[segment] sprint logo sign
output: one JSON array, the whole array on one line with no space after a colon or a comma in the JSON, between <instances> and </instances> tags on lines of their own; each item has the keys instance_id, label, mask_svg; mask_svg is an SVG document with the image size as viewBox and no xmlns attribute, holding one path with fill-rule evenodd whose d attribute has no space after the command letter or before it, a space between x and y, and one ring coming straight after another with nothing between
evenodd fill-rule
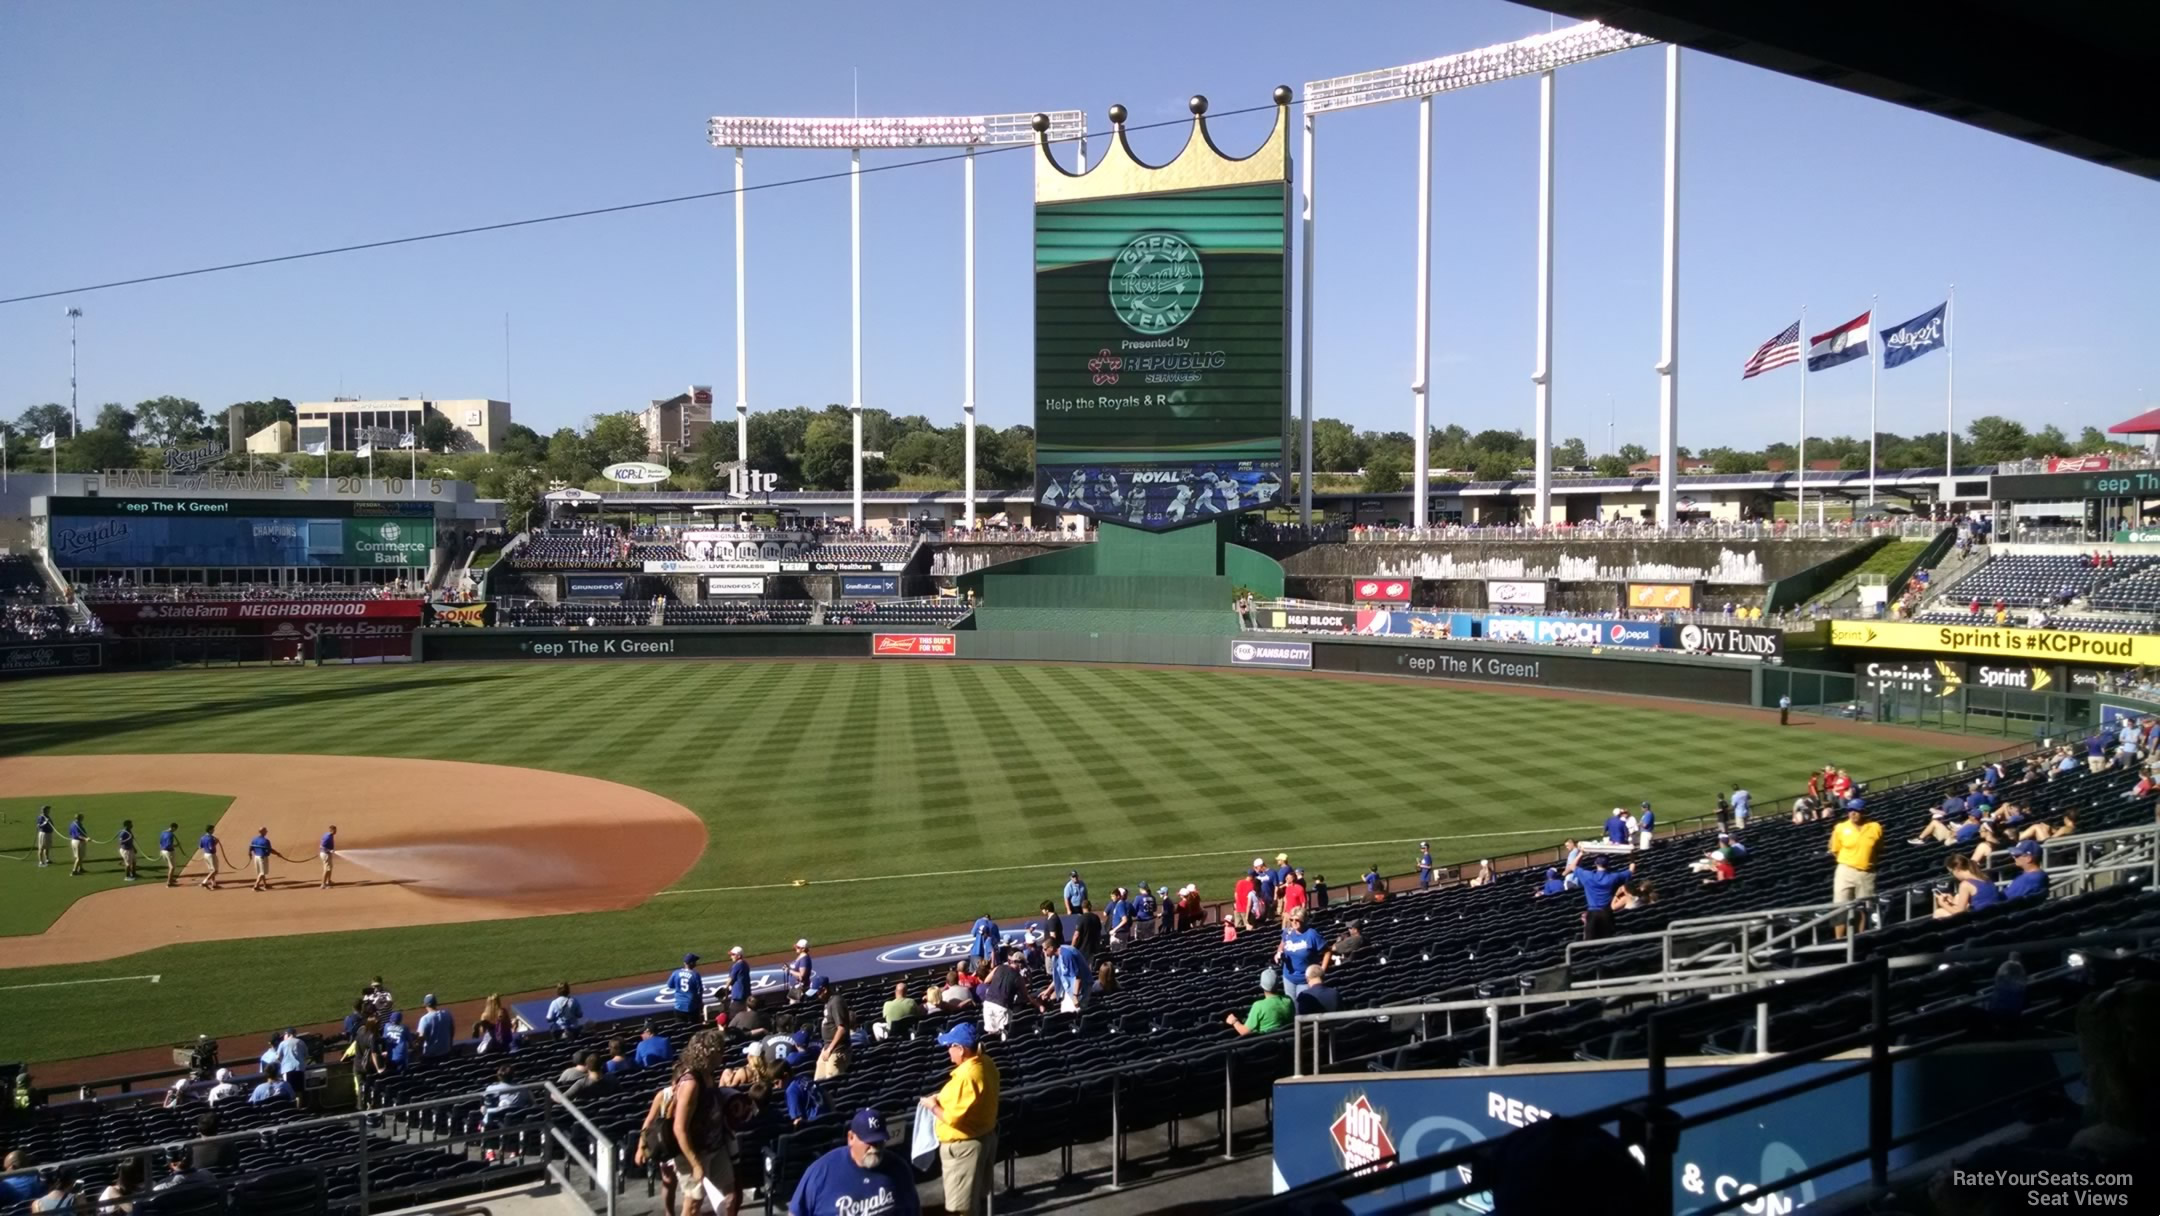
<instances>
[{"instance_id":1,"label":"sprint logo sign","mask_svg":"<svg viewBox=\"0 0 2160 1216\"><path fill-rule=\"evenodd\" d=\"M1984 664L1974 664L1970 666L1971 682L1980 688L2035 692L2046 691L2055 686L2055 679L2047 668L2039 666L2003 666Z\"/></svg>"}]
</instances>

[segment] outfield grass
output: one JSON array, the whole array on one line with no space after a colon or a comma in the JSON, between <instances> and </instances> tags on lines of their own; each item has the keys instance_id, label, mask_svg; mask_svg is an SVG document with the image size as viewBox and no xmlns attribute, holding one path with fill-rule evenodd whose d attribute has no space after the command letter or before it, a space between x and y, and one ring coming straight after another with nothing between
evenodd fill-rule
<instances>
[{"instance_id":1,"label":"outfield grass","mask_svg":"<svg viewBox=\"0 0 2160 1216\"><path fill-rule=\"evenodd\" d=\"M0 1059L49 1059L338 1016L364 978L381 972L402 998L433 990L448 1000L667 968L684 949L774 951L800 935L827 942L1024 912L1055 893L1068 866L1079 865L1093 886L1198 882L1207 898L1223 897L1244 861L1282 851L1341 886L1375 861L1387 872L1407 872L1421 836L1446 860L1535 848L1601 821L1608 808L1652 798L1667 821L1708 810L1715 792L1739 780L1765 798L1794 790L1808 769L1833 761L1859 774L1890 773L1960 754L1961 748L1778 728L1765 716L1726 720L1678 711L1532 698L1458 687L1070 666L750 662L243 670L50 679L10 685L0 704L0 747L12 752L290 751L456 759L559 770L629 783L683 802L712 826L711 846L673 892L621 913L169 947L103 963L0 971ZM155 999L118 1000L112 986L11 987L146 972L164 976ZM348 847L365 847L366 819L344 817Z\"/></svg>"},{"instance_id":2,"label":"outfield grass","mask_svg":"<svg viewBox=\"0 0 2160 1216\"><path fill-rule=\"evenodd\" d=\"M132 818L136 823L139 881L163 881L164 869L157 848L158 833L170 822L180 822L185 840L191 843L203 824L214 823L232 801L230 797L170 792L145 792L140 794L48 796L35 794L0 798L0 901L0 935L36 934L46 929L76 898L126 884L112 835L121 821ZM82 877L69 876L70 853L66 835L68 819L81 812L94 839L109 842L90 846ZM40 874L35 864L35 823L39 806L52 805L55 827L51 866Z\"/></svg>"}]
</instances>

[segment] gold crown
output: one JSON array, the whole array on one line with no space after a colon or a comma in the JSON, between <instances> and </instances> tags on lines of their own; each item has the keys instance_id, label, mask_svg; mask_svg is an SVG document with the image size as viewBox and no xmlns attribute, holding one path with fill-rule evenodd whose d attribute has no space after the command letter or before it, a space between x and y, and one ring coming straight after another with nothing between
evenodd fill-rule
<instances>
[{"instance_id":1,"label":"gold crown","mask_svg":"<svg viewBox=\"0 0 2160 1216\"><path fill-rule=\"evenodd\" d=\"M1184 148L1167 165L1153 166L1140 161L1129 146L1125 131L1126 108L1115 104L1108 111L1114 129L1108 151L1098 163L1081 173L1072 173L1058 164L1049 147L1049 116L1037 113L1032 121L1040 154L1036 162L1035 198L1037 202L1065 202L1233 186L1286 183L1290 180L1289 109L1293 94L1288 86L1277 86L1272 95L1277 110L1273 128L1259 149L1242 159L1226 155L1211 141L1206 120L1208 100L1196 94L1188 103L1194 120Z\"/></svg>"}]
</instances>

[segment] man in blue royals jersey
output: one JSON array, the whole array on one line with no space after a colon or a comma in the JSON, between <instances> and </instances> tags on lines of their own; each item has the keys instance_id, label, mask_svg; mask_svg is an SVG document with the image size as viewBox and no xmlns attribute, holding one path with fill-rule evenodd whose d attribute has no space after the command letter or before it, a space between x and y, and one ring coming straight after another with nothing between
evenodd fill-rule
<instances>
[{"instance_id":1,"label":"man in blue royals jersey","mask_svg":"<svg viewBox=\"0 0 2160 1216\"><path fill-rule=\"evenodd\" d=\"M911 1170L903 1154L886 1152L888 1133L883 1115L873 1108L859 1109L849 1124L846 1144L829 1151L806 1168L787 1206L788 1216L919 1216L921 1209Z\"/></svg>"},{"instance_id":2,"label":"man in blue royals jersey","mask_svg":"<svg viewBox=\"0 0 2160 1216\"><path fill-rule=\"evenodd\" d=\"M738 945L732 947L729 952L730 962L727 981L727 1011L731 1014L742 1011L746 1006L751 995L752 983L750 968L746 961L744 948Z\"/></svg>"},{"instance_id":3,"label":"man in blue royals jersey","mask_svg":"<svg viewBox=\"0 0 2160 1216\"><path fill-rule=\"evenodd\" d=\"M177 862L178 840L178 822L168 823L168 828L160 832L158 840L159 849L167 870L166 885L172 887L177 885L177 876L179 867Z\"/></svg>"},{"instance_id":4,"label":"man in blue royals jersey","mask_svg":"<svg viewBox=\"0 0 2160 1216\"><path fill-rule=\"evenodd\" d=\"M982 965L994 962L1002 937L1000 928L986 911L972 925L969 957Z\"/></svg>"},{"instance_id":5,"label":"man in blue royals jersey","mask_svg":"<svg viewBox=\"0 0 2160 1216\"><path fill-rule=\"evenodd\" d=\"M79 876L83 874L86 851L90 838L83 821L83 814L78 812L72 818L67 830L72 860L71 876Z\"/></svg>"},{"instance_id":6,"label":"man in blue royals jersey","mask_svg":"<svg viewBox=\"0 0 2160 1216\"><path fill-rule=\"evenodd\" d=\"M321 837L319 843L319 860L322 867L321 871L320 888L327 889L333 885L333 873L337 850L336 837L338 829L333 823Z\"/></svg>"},{"instance_id":7,"label":"man in blue royals jersey","mask_svg":"<svg viewBox=\"0 0 2160 1216\"><path fill-rule=\"evenodd\" d=\"M50 853L52 840L55 828L50 805L45 805L40 808L36 818L36 846L37 866L42 867L49 866L51 861Z\"/></svg>"},{"instance_id":8,"label":"man in blue royals jersey","mask_svg":"<svg viewBox=\"0 0 2160 1216\"><path fill-rule=\"evenodd\" d=\"M124 819L115 839L123 868L125 882L133 882L137 880L137 870L138 852L131 819Z\"/></svg>"},{"instance_id":9,"label":"man in blue royals jersey","mask_svg":"<svg viewBox=\"0 0 2160 1216\"><path fill-rule=\"evenodd\" d=\"M668 976L664 987L671 1000L674 1011L695 1021L702 1021L704 990L702 978L696 967L700 957L695 952L683 955L682 965Z\"/></svg>"}]
</instances>

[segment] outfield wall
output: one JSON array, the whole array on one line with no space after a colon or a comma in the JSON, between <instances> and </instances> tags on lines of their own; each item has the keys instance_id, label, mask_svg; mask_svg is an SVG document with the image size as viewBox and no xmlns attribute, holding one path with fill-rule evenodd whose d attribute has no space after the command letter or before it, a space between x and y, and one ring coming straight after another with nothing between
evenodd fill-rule
<instances>
[{"instance_id":1,"label":"outfield wall","mask_svg":"<svg viewBox=\"0 0 2160 1216\"><path fill-rule=\"evenodd\" d=\"M1394 676L1412 679L1438 679L1519 687L1537 687L1667 697L1733 705L1754 705L1761 665L1666 654L1634 654L1607 648L1591 654L1577 648L1425 642L1387 638L1314 639L1311 662L1313 670Z\"/></svg>"}]
</instances>

